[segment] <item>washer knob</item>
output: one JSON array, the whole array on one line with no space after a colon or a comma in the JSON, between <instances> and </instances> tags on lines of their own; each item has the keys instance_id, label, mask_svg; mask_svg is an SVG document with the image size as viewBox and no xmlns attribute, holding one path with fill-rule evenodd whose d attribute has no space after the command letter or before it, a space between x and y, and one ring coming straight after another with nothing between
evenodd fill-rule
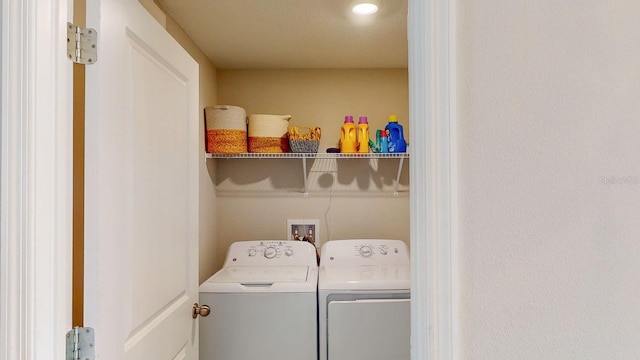
<instances>
[{"instance_id":1,"label":"washer knob","mask_svg":"<svg viewBox=\"0 0 640 360\"><path fill-rule=\"evenodd\" d=\"M291 249L286 249L285 251L285 255L289 257L293 255L293 250Z\"/></svg>"},{"instance_id":2,"label":"washer knob","mask_svg":"<svg viewBox=\"0 0 640 360\"><path fill-rule=\"evenodd\" d=\"M265 258L270 259L274 259L277 254L277 252L275 248L273 247L269 247L264 250L264 254Z\"/></svg>"},{"instance_id":3,"label":"washer knob","mask_svg":"<svg viewBox=\"0 0 640 360\"><path fill-rule=\"evenodd\" d=\"M387 255L388 251L387 248L381 247L380 249L380 253L383 255Z\"/></svg>"},{"instance_id":4,"label":"washer knob","mask_svg":"<svg viewBox=\"0 0 640 360\"><path fill-rule=\"evenodd\" d=\"M256 255L256 250L252 248L253 249L249 249L248 252L248 256L251 257L252 257Z\"/></svg>"},{"instance_id":5,"label":"washer knob","mask_svg":"<svg viewBox=\"0 0 640 360\"><path fill-rule=\"evenodd\" d=\"M363 257L368 257L372 256L373 252L372 248L369 246L362 246L359 250L359 254Z\"/></svg>"}]
</instances>

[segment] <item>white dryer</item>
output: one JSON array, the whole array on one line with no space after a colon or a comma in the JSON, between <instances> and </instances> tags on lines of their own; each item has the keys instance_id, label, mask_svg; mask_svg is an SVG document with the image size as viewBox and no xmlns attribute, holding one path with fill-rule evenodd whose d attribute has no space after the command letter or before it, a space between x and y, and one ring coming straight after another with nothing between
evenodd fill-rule
<instances>
[{"instance_id":1,"label":"white dryer","mask_svg":"<svg viewBox=\"0 0 640 360\"><path fill-rule=\"evenodd\" d=\"M250 359L273 360L288 360L317 359L317 264L315 247L307 242L295 241L243 241L233 243L229 248L223 268L200 286L200 303L211 307L211 315L200 319L200 360L245 360Z\"/></svg>"},{"instance_id":2,"label":"white dryer","mask_svg":"<svg viewBox=\"0 0 640 360\"><path fill-rule=\"evenodd\" d=\"M410 359L410 272L409 253L405 243L398 240L370 239L358 239L354 240L337 240L326 242L321 249L321 258L318 283L319 329L319 350L320 360L399 360Z\"/></svg>"}]
</instances>

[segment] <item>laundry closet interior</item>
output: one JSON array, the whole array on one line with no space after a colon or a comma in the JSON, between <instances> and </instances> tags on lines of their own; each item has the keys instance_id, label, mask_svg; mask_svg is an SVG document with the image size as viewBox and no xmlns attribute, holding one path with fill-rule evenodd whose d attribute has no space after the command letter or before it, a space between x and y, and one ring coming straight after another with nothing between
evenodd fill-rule
<instances>
[{"instance_id":1,"label":"laundry closet interior","mask_svg":"<svg viewBox=\"0 0 640 360\"><path fill-rule=\"evenodd\" d=\"M338 159L329 157L312 158L257 156L230 159L205 156L205 108L217 105L232 105L244 108L247 114L291 114L290 126L321 127L322 133L318 154L325 154L327 148L337 147L344 116L367 116L374 141L376 129L384 129L390 115L395 114L404 128L404 137L409 140L409 101L407 55L407 0L387 0L372 19L363 21L349 15L348 0L279 1L195 0L139 0L153 17L176 39L199 64L200 137L201 160L199 174L199 281L204 281L221 268L229 245L241 240L287 239L287 219L311 219L319 221L316 241L319 249L328 240L363 238L399 239L409 245L409 155L401 159L371 157ZM76 213L75 231L77 244L81 244L82 230L81 214ZM74 319L81 319L81 306L74 306ZM76 139L81 142L81 128L77 128ZM75 158L82 162L82 152L78 151ZM82 1L76 1L75 8L82 7ZM76 185L77 194L83 191Z\"/></svg>"}]
</instances>

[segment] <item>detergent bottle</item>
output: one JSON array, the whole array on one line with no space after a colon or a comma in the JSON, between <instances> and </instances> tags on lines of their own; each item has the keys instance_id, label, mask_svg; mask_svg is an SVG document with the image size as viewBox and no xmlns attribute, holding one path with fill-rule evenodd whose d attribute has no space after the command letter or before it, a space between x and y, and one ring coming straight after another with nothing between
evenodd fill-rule
<instances>
[{"instance_id":1,"label":"detergent bottle","mask_svg":"<svg viewBox=\"0 0 640 360\"><path fill-rule=\"evenodd\" d=\"M381 152L381 134L382 130L378 129L376 132L375 152Z\"/></svg>"},{"instance_id":2,"label":"detergent bottle","mask_svg":"<svg viewBox=\"0 0 640 360\"><path fill-rule=\"evenodd\" d=\"M356 127L353 121L353 116L345 116L344 123L341 128L340 147L340 153L353 153L357 152L357 144Z\"/></svg>"},{"instance_id":3,"label":"detergent bottle","mask_svg":"<svg viewBox=\"0 0 640 360\"><path fill-rule=\"evenodd\" d=\"M402 125L398 124L397 115L389 115L389 122L384 129L387 130L389 141L389 153L401 153L406 152L406 142L404 138L403 129Z\"/></svg>"},{"instance_id":4,"label":"detergent bottle","mask_svg":"<svg viewBox=\"0 0 640 360\"><path fill-rule=\"evenodd\" d=\"M357 138L357 147L359 153L369 153L369 126L367 117L359 117L358 123Z\"/></svg>"},{"instance_id":5,"label":"detergent bottle","mask_svg":"<svg viewBox=\"0 0 640 360\"><path fill-rule=\"evenodd\" d=\"M381 133L381 145L380 152L383 153L388 153L389 151L388 143L389 145L388 138L388 131L386 130L382 130Z\"/></svg>"}]
</instances>

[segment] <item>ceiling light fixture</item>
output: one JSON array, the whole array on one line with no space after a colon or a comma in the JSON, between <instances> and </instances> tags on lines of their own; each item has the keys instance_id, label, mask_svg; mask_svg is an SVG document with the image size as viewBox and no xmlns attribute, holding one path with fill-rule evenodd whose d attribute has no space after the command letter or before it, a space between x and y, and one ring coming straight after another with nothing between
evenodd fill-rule
<instances>
[{"instance_id":1,"label":"ceiling light fixture","mask_svg":"<svg viewBox=\"0 0 640 360\"><path fill-rule=\"evenodd\" d=\"M351 4L353 13L360 15L370 15L374 14L378 11L380 4L378 1L370 0L361 0L359 1L353 1Z\"/></svg>"}]
</instances>

